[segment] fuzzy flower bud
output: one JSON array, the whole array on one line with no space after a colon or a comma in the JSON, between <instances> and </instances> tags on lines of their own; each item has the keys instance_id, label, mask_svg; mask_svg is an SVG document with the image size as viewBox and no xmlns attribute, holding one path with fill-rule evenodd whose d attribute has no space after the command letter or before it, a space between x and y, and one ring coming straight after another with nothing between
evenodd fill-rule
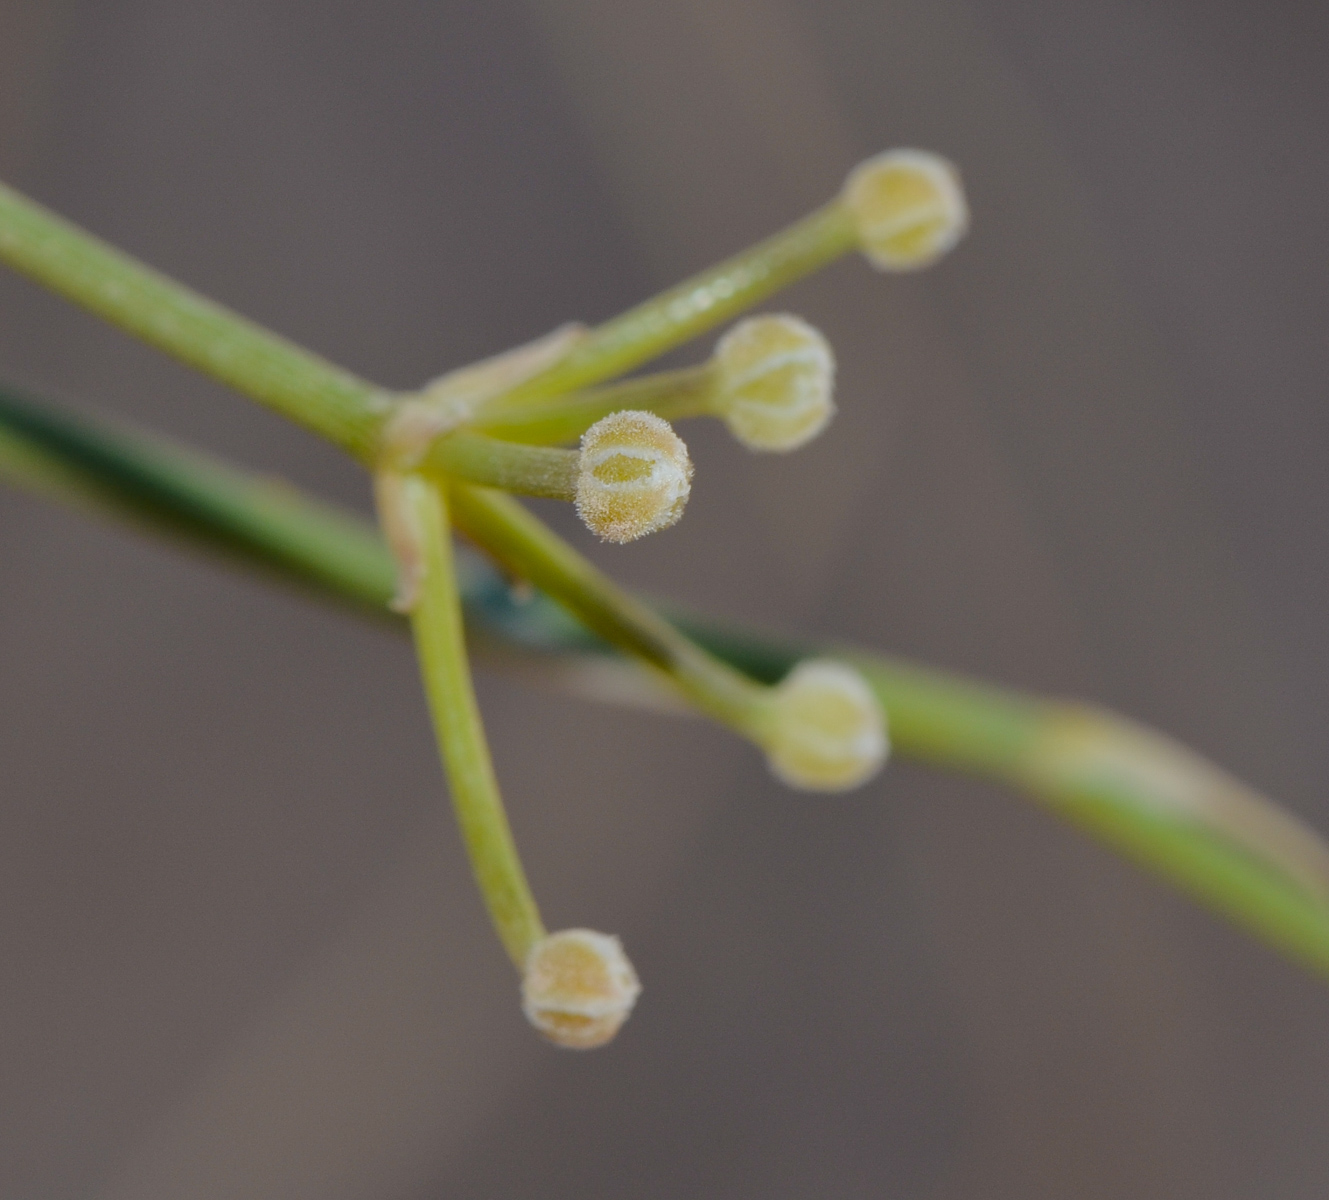
<instances>
[{"instance_id":1,"label":"fuzzy flower bud","mask_svg":"<svg viewBox=\"0 0 1329 1200\"><path fill-rule=\"evenodd\" d=\"M625 543L674 524L681 516L689 494L692 466L686 446L663 418L649 412L623 411L608 415L591 426L582 436L575 504L582 521L603 540Z\"/></svg>"},{"instance_id":2,"label":"fuzzy flower bud","mask_svg":"<svg viewBox=\"0 0 1329 1200\"><path fill-rule=\"evenodd\" d=\"M524 1013L537 1030L550 1041L565 1048L588 1049L610 1042L629 1015L640 993L640 983L617 938L585 929L568 929L548 935L534 946L527 960L522 987Z\"/></svg>"},{"instance_id":3,"label":"fuzzy flower bud","mask_svg":"<svg viewBox=\"0 0 1329 1200\"><path fill-rule=\"evenodd\" d=\"M791 315L762 315L737 323L716 345L715 359L718 376L715 405L736 438L751 450L791 452L820 433L834 413L832 391L835 362L829 343L815 328Z\"/></svg>"},{"instance_id":4,"label":"fuzzy flower bud","mask_svg":"<svg viewBox=\"0 0 1329 1200\"><path fill-rule=\"evenodd\" d=\"M851 171L841 195L857 226L862 249L871 263L881 270L906 271L927 267L955 246L968 228L968 211L958 172L947 160L930 152L900 148L870 158Z\"/></svg>"},{"instance_id":5,"label":"fuzzy flower bud","mask_svg":"<svg viewBox=\"0 0 1329 1200\"><path fill-rule=\"evenodd\" d=\"M770 766L778 778L794 788L822 791L840 791L854 788L874 775L884 762L889 750L885 718L879 702L859 672L841 663L828 660L807 660L797 665L775 690L773 732L767 745Z\"/></svg>"}]
</instances>

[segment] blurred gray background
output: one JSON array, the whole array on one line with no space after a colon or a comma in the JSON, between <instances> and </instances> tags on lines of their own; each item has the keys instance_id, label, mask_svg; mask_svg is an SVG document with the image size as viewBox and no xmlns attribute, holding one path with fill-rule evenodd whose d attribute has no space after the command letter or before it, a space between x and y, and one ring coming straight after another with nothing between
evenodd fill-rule
<instances>
[{"instance_id":1,"label":"blurred gray background","mask_svg":"<svg viewBox=\"0 0 1329 1200\"><path fill-rule=\"evenodd\" d=\"M898 143L940 149L963 167L975 215L972 237L932 274L888 279L848 261L778 300L826 330L841 358L841 415L824 439L787 461L746 456L716 427L688 427L699 474L686 521L666 535L603 553L560 512L554 518L622 579L724 614L849 638L1017 685L1100 699L1179 735L1329 830L1329 628L1323 612L1329 447L1328 11L1323 4L1240 0L509 0L360 4L334 0L0 0L0 175L164 269L375 379L403 387L576 318L595 321L779 227L829 196L859 157ZM612 1049L583 1057L546 1049L527 1029L453 832L408 646L299 598L7 491L0 493L0 1197L218 1199L486 1197L1311 1198L1329 1189L1329 992L1013 796L901 765L847 800L782 792L750 749L707 727L596 708L482 677L482 697L517 833L549 922L620 932L647 984L638 1012ZM0 271L0 375L98 405L363 506L365 482L336 452Z\"/></svg>"}]
</instances>

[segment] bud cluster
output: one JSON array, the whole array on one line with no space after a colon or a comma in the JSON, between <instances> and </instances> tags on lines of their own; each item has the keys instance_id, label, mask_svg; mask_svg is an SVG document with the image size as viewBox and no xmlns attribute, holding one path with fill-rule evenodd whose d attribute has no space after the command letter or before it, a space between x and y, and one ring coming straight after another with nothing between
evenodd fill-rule
<instances>
[{"instance_id":1,"label":"bud cluster","mask_svg":"<svg viewBox=\"0 0 1329 1200\"><path fill-rule=\"evenodd\" d=\"M864 676L845 663L819 658L798 663L777 686L765 686L712 656L654 611L615 587L505 492L573 501L583 524L603 541L623 544L677 523L690 496L693 465L670 420L706 416L722 419L743 447L782 454L805 445L823 431L834 414L835 355L824 335L796 315L768 314L739 319L720 337L711 360L700 365L606 383L697 334L731 319L778 286L856 246L882 270L907 271L927 266L955 245L967 227L967 210L957 174L946 160L918 150L895 150L868 160L850 174L837 201L755 249L594 330L570 326L508 354L448 376L397 406L381 437L377 492L385 530L400 561L400 606L408 609L468 850L500 937L521 973L522 1008L532 1025L554 1045L584 1050L610 1042L629 1016L642 988L617 938L580 927L547 934L526 882L506 821L471 690L449 541L450 520L523 579L529 579L625 654L638 657L685 701L757 743L778 780L801 791L840 792L860 786L878 772L889 754L886 715Z\"/></svg>"}]
</instances>

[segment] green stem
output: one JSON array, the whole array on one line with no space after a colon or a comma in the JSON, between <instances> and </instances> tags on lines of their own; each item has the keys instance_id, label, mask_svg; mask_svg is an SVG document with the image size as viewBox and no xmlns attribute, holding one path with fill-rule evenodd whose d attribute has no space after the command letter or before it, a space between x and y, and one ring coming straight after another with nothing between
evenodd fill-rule
<instances>
[{"instance_id":1,"label":"green stem","mask_svg":"<svg viewBox=\"0 0 1329 1200\"><path fill-rule=\"evenodd\" d=\"M0 183L0 261L131 334L228 385L371 463L377 456L383 425L392 412L394 397L377 386L296 345L156 271L8 187ZM720 323L855 247L857 235L838 199L780 233L600 326L556 365L506 393L492 407L498 422L486 431L500 434L514 406L587 386L625 372ZM619 401L602 395L547 414L514 440L542 442L569 440L606 411L597 405ZM673 401L673 416L694 415L699 411L693 379ZM429 451L430 462L439 467L450 452L438 444Z\"/></svg>"},{"instance_id":2,"label":"green stem","mask_svg":"<svg viewBox=\"0 0 1329 1200\"><path fill-rule=\"evenodd\" d=\"M181 536L319 593L333 592L362 609L382 617L395 583L395 568L376 531L359 518L308 497L284 481L242 472L211 456L98 419L65 410L0 385L0 470L43 494L96 514L109 510L161 532Z\"/></svg>"},{"instance_id":3,"label":"green stem","mask_svg":"<svg viewBox=\"0 0 1329 1200\"><path fill-rule=\"evenodd\" d=\"M422 676L448 778L454 808L475 876L493 923L513 963L522 971L531 948L546 934L521 864L501 799L472 684L464 640L462 612L453 557L446 496L442 486L418 475L401 477L401 496L422 536L425 568L411 622Z\"/></svg>"},{"instance_id":4,"label":"green stem","mask_svg":"<svg viewBox=\"0 0 1329 1200\"><path fill-rule=\"evenodd\" d=\"M821 268L858 246L857 232L841 201L837 199L781 232L597 327L554 367L509 392L511 402L550 396L586 387L624 373L726 321L775 292Z\"/></svg>"},{"instance_id":5,"label":"green stem","mask_svg":"<svg viewBox=\"0 0 1329 1200\"><path fill-rule=\"evenodd\" d=\"M649 411L671 421L712 413L715 374L709 363L697 366L630 379L594 389L516 404L500 403L484 408L474 423L475 429L491 436L518 443L553 445L577 440L596 420L622 410Z\"/></svg>"},{"instance_id":6,"label":"green stem","mask_svg":"<svg viewBox=\"0 0 1329 1200\"><path fill-rule=\"evenodd\" d=\"M0 183L0 261L144 341L232 387L366 460L374 453L379 428L391 404L382 390L157 272Z\"/></svg>"},{"instance_id":7,"label":"green stem","mask_svg":"<svg viewBox=\"0 0 1329 1200\"><path fill-rule=\"evenodd\" d=\"M1042 699L834 643L774 636L676 612L669 619L718 659L760 683L775 683L805 656L840 656L863 670L889 715L895 754L1012 787L1223 915L1317 974L1329 980L1329 912L1325 842L1315 832L1175 742L1098 709ZM195 545L222 550L357 612L384 616L396 582L393 562L369 523L191 452L3 391L0 395L0 472L22 484L94 512L126 516ZM659 675L646 676L541 594L520 600L500 575L468 554L457 560L469 625L514 660L562 681L590 666L598 688L609 671L630 682L614 696L641 695L641 683L658 686Z\"/></svg>"},{"instance_id":8,"label":"green stem","mask_svg":"<svg viewBox=\"0 0 1329 1200\"><path fill-rule=\"evenodd\" d=\"M760 744L767 709L766 689L713 657L652 610L612 582L507 494L457 483L450 489L458 527L521 578L525 579L561 602L594 633L660 672L700 711Z\"/></svg>"},{"instance_id":9,"label":"green stem","mask_svg":"<svg viewBox=\"0 0 1329 1200\"><path fill-rule=\"evenodd\" d=\"M433 442L419 469L485 486L525 495L569 501L575 499L580 457L576 451L537 445L519 444L468 431L460 431Z\"/></svg>"}]
</instances>

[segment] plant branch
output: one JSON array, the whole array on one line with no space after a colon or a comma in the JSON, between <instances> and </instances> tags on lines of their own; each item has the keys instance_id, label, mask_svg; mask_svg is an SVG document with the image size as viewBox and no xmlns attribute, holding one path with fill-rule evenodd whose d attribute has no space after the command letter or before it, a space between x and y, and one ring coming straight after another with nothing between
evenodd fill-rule
<instances>
[{"instance_id":1,"label":"plant branch","mask_svg":"<svg viewBox=\"0 0 1329 1200\"><path fill-rule=\"evenodd\" d=\"M309 590L335 593L344 601L379 618L387 619L386 603L395 585L395 567L376 530L361 518L308 497L284 481L237 470L215 458L156 436L61 408L10 387L0 386L0 471L29 488L96 515L109 512L219 552Z\"/></svg>"},{"instance_id":2,"label":"plant branch","mask_svg":"<svg viewBox=\"0 0 1329 1200\"><path fill-rule=\"evenodd\" d=\"M505 493L456 483L450 489L458 528L506 566L516 577L530 582L560 602L598 636L662 674L696 709L760 744L764 732L765 688L708 653L647 605L628 594Z\"/></svg>"},{"instance_id":3,"label":"plant branch","mask_svg":"<svg viewBox=\"0 0 1329 1200\"><path fill-rule=\"evenodd\" d=\"M1329 850L1316 832L1176 742L1096 708L1036 698L846 646L770 636L675 612L670 620L718 658L760 683L776 682L804 657L836 655L862 669L889 714L894 751L901 756L1012 787L1215 910L1322 977L1329 978ZM16 482L94 512L131 518L192 545L224 552L355 611L384 617L396 584L393 560L368 522L194 453L0 389L0 472ZM511 662L562 681L591 678L599 695L638 700L659 695L658 683L539 593L520 601L499 574L468 554L456 562L470 632Z\"/></svg>"},{"instance_id":4,"label":"plant branch","mask_svg":"<svg viewBox=\"0 0 1329 1200\"><path fill-rule=\"evenodd\" d=\"M466 430L462 430L435 441L427 462L421 466L429 472L519 494L568 501L575 500L580 456L573 450L507 441Z\"/></svg>"},{"instance_id":5,"label":"plant branch","mask_svg":"<svg viewBox=\"0 0 1329 1200\"><path fill-rule=\"evenodd\" d=\"M473 425L478 432L517 443L552 445L574 441L600 418L622 410L650 411L669 421L713 414L715 373L710 363L678 370L637 377L596 388L513 405L501 405L482 410Z\"/></svg>"},{"instance_id":6,"label":"plant branch","mask_svg":"<svg viewBox=\"0 0 1329 1200\"><path fill-rule=\"evenodd\" d=\"M146 265L7 186L0 183L0 261L154 347L232 387L372 464L378 453L384 426L400 398L275 334ZM551 366L486 403L486 413L501 421L535 398L545 399L619 375L716 325L857 246L857 232L839 198L781 232L594 329ZM535 423L529 441L561 440L581 416L555 411L553 425ZM427 454L432 466L443 468L451 456L469 462L475 449L450 448L444 434ZM680 412L693 410L688 397L679 396Z\"/></svg>"},{"instance_id":7,"label":"plant branch","mask_svg":"<svg viewBox=\"0 0 1329 1200\"><path fill-rule=\"evenodd\" d=\"M0 261L145 342L232 387L364 459L372 455L390 400L383 390L246 319L156 271L0 183Z\"/></svg>"},{"instance_id":8,"label":"plant branch","mask_svg":"<svg viewBox=\"0 0 1329 1200\"><path fill-rule=\"evenodd\" d=\"M420 475L380 477L380 502L400 504L405 511L400 516L417 527L422 543L423 569L418 598L410 618L425 689L448 779L453 805L479 889L502 942L519 971L523 969L532 948L546 933L527 881L505 813L472 684L466 652L445 487Z\"/></svg>"},{"instance_id":9,"label":"plant branch","mask_svg":"<svg viewBox=\"0 0 1329 1200\"><path fill-rule=\"evenodd\" d=\"M824 267L859 245L859 233L841 199L836 199L783 231L595 328L556 365L509 392L494 411L529 400L584 388L625 373L720 324L804 276Z\"/></svg>"}]
</instances>

